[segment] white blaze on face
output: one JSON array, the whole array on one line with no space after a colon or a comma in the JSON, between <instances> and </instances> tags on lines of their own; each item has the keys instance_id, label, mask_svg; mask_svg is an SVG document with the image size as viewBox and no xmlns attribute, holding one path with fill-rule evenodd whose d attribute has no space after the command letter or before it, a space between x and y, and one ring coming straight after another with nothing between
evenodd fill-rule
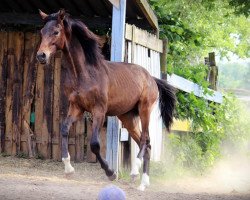
<instances>
[{"instance_id":1,"label":"white blaze on face","mask_svg":"<svg viewBox=\"0 0 250 200\"><path fill-rule=\"evenodd\" d=\"M141 166L142 162L139 158L136 158L134 163L132 163L132 169L130 175L138 175L139 174L139 170Z\"/></svg>"},{"instance_id":2,"label":"white blaze on face","mask_svg":"<svg viewBox=\"0 0 250 200\"><path fill-rule=\"evenodd\" d=\"M138 190L142 191L146 190L144 189L150 185L149 179L149 176L145 173L143 173L140 186L139 185Z\"/></svg>"},{"instance_id":3,"label":"white blaze on face","mask_svg":"<svg viewBox=\"0 0 250 200\"><path fill-rule=\"evenodd\" d=\"M75 173L73 172L75 171L70 162L70 156L68 152L68 157L66 158L62 158L63 163L64 161L65 169L65 173L67 174L71 173Z\"/></svg>"}]
</instances>

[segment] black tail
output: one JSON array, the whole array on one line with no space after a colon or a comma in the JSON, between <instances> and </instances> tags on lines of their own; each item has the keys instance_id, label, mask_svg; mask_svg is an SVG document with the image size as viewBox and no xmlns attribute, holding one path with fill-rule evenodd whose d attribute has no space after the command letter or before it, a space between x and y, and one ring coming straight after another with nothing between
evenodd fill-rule
<instances>
[{"instance_id":1,"label":"black tail","mask_svg":"<svg viewBox=\"0 0 250 200\"><path fill-rule=\"evenodd\" d=\"M166 81L155 78L154 78L157 84L159 92L159 103L161 114L161 116L166 127L169 132L170 128L170 127L173 121L173 115L176 101L175 90L173 87L168 84L167 83Z\"/></svg>"}]
</instances>

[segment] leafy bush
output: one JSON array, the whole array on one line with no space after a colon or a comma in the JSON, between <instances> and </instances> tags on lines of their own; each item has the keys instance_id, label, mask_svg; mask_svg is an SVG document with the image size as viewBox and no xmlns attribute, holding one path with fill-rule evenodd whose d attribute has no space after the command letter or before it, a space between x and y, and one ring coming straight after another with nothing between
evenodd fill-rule
<instances>
[{"instance_id":1,"label":"leafy bush","mask_svg":"<svg viewBox=\"0 0 250 200\"><path fill-rule=\"evenodd\" d=\"M245 107L241 104L231 95L225 95L223 103L220 105L207 102L203 99L198 98L191 94L185 94L181 92L178 95L177 113L176 117L181 119L186 118L190 119L192 123L191 131L188 133L174 134L172 133L168 135L169 140L166 146L166 158L165 162L168 163L168 166L174 168L177 173L182 174L186 169L196 173L202 173L214 165L217 160L223 156L223 153L229 153L233 150L242 148L250 139L250 127L249 123L250 117ZM227 146L227 152L223 151L223 147Z\"/></svg>"},{"instance_id":2,"label":"leafy bush","mask_svg":"<svg viewBox=\"0 0 250 200\"><path fill-rule=\"evenodd\" d=\"M214 0L214 1L205 0L201 1L187 0L180 1L174 0L149 0L158 17L161 38L168 38L167 73L174 73L201 85L205 93L212 93L208 88L207 75L207 68L203 64L203 58L209 52L214 51L221 56L229 56L232 52L240 57L244 58L249 57L249 33L250 29L247 25L249 20L244 16L248 16L242 9L240 13L245 15L235 16L235 9L245 5L240 4L231 0L225 1ZM249 137L249 115L242 114L244 111L234 97L227 94L224 97L224 101L221 105L210 102L203 98L199 98L194 95L179 91L176 96L178 100L175 117L178 119L189 119L192 123L191 131L186 134L170 134L166 150L168 160L163 163L152 165L152 174L158 171L167 174L175 168L178 173L182 173L186 169L192 169L193 171L201 173L213 165L222 155L221 147L226 145L238 147ZM161 166L169 166L160 171Z\"/></svg>"}]
</instances>

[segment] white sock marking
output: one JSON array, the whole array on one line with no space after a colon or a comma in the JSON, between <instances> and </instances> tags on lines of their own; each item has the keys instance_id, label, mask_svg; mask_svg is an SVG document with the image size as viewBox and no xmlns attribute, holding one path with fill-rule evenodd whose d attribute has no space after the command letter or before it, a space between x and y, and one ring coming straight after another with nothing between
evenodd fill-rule
<instances>
[{"instance_id":1,"label":"white sock marking","mask_svg":"<svg viewBox=\"0 0 250 200\"><path fill-rule=\"evenodd\" d=\"M141 166L142 162L139 158L136 158L135 161L136 162L132 164L132 167L130 175L138 175L139 174L139 170Z\"/></svg>"},{"instance_id":2,"label":"white sock marking","mask_svg":"<svg viewBox=\"0 0 250 200\"><path fill-rule=\"evenodd\" d=\"M64 161L65 168L65 172L66 174L71 173L75 172L74 171L74 168L72 166L70 162L70 156L68 152L68 157L66 158L62 158L63 163Z\"/></svg>"},{"instance_id":3,"label":"white sock marking","mask_svg":"<svg viewBox=\"0 0 250 200\"><path fill-rule=\"evenodd\" d=\"M149 176L145 173L143 173L140 186L139 185L138 190L144 191L146 187L148 187L150 184L149 180Z\"/></svg>"}]
</instances>

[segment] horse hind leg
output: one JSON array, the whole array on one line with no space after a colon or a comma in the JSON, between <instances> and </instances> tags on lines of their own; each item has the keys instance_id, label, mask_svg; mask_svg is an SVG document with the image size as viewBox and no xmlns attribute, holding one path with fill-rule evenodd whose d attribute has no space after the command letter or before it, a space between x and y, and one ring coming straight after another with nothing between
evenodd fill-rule
<instances>
[{"instance_id":1,"label":"horse hind leg","mask_svg":"<svg viewBox=\"0 0 250 200\"><path fill-rule=\"evenodd\" d=\"M140 158L144 157L143 158L143 174L141 179L141 183L139 187L138 188L139 190L144 191L146 187L147 187L150 185L149 178L149 168L151 152L150 138L149 133L149 124L150 116L154 103L154 101L146 98L147 99L145 99L139 103L138 107L139 111L139 115L141 120L142 130L142 132L140 140L140 152L139 152L137 157Z\"/></svg>"},{"instance_id":2,"label":"horse hind leg","mask_svg":"<svg viewBox=\"0 0 250 200\"><path fill-rule=\"evenodd\" d=\"M137 144L139 147L140 141L141 132L140 129L140 119L138 114L134 111L131 111L127 113L119 116L118 117L122 122L124 126L128 131L130 135L134 140ZM131 171L130 175L133 182L136 180L140 173L139 171L142 164L142 160L140 158L136 157L135 159L132 159L131 167ZM133 156L132 154L131 156Z\"/></svg>"}]
</instances>

